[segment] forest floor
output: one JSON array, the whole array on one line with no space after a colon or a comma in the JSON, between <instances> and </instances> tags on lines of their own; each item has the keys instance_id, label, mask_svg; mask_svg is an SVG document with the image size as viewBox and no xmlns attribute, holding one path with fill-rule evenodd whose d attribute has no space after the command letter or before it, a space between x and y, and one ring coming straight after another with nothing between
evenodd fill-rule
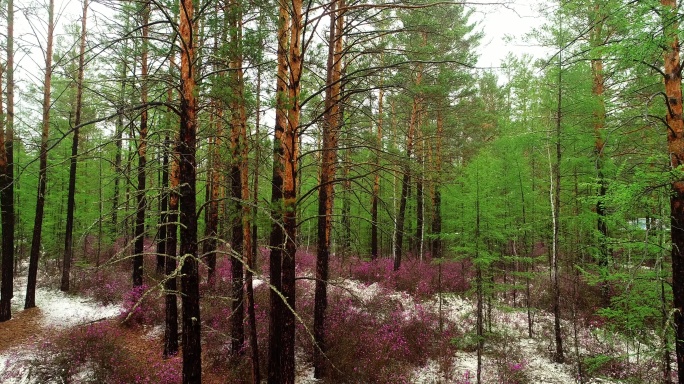
<instances>
[{"instance_id":1,"label":"forest floor","mask_svg":"<svg viewBox=\"0 0 684 384\"><path fill-rule=\"evenodd\" d=\"M35 379L29 380L29 371L46 358L43 352L56 335L80 328L86 329L85 325L100 324L116 329L113 345L150 370L169 370L178 375L178 358L170 362L161 359L163 328L159 325L130 327L122 325L120 316L124 309L124 304L103 305L92 298L63 293L45 286L38 286L36 298L37 308L22 310L25 292L25 277L17 279L13 304L13 319L0 325L0 382L10 384L36 383ZM512 308L501 302L494 302L487 316L491 321L488 339L482 361L482 384L523 384L527 383L562 384L577 382L577 365L572 363L562 364L553 363L551 358L553 318L550 313L537 309L532 312L533 324L533 338L528 335L528 314L524 308ZM399 319L385 318L404 325L419 324L423 318L433 319L438 318L462 340L472 334L476 315L476 303L467 295L458 293L417 295L376 282L361 281L350 276L340 276L330 283L331 300L348 308L340 309L351 316L360 312L376 313L374 309L399 308L391 314ZM462 346L417 364L401 382L412 384L470 384L476 382L477 356L472 344ZM588 338L594 343L601 342L603 349L607 344L620 355L634 356L634 345L610 339L596 327L585 327L576 331L575 339L584 338L581 349L574 348L571 336L566 339L566 350L585 356L592 355L586 348ZM315 384L310 363L299 357L296 383L301 384ZM226 382L221 372L214 369L205 369L204 382L209 384ZM304 279L298 287L305 303L314 283ZM626 382L615 379L593 378L585 379L584 383L617 383ZM264 293L268 290L260 279L268 278L265 274L254 281L255 290ZM566 319L562 326L567 332L573 328ZM298 274L310 276L310 270L302 269ZM438 343L438 340L424 339L423 343ZM382 338L372 330L369 337ZM656 382L647 379L629 382Z\"/></svg>"},{"instance_id":2,"label":"forest floor","mask_svg":"<svg viewBox=\"0 0 684 384\"><path fill-rule=\"evenodd\" d=\"M43 343L51 339L56 331L66 330L96 323L108 323L114 326L120 331L117 335L117 343L126 354L139 357L149 356L150 344L161 345L163 337L163 328L159 326L153 327L139 327L133 328L122 325L117 317L122 313L121 305L102 305L89 298L67 294L45 287L37 287L36 300L37 307L26 310L22 309L25 296L25 279L19 279L13 302L13 318L0 326L0 381L4 384L22 384L35 383L30 378L31 361L41 349ZM208 384L223 383L219 375L207 373L202 381ZM163 360L160 351L152 361L146 361L151 366L162 366Z\"/></svg>"},{"instance_id":3,"label":"forest floor","mask_svg":"<svg viewBox=\"0 0 684 384\"><path fill-rule=\"evenodd\" d=\"M68 294L55 290L39 286L36 290L36 303L37 307L25 310L23 306L26 292L26 277L21 277L16 280L14 295L12 302L12 319L2 324L0 328L0 374L11 369L10 365L18 361L22 361L34 351L38 349L40 341L44 340L57 330L74 327L113 318L120 313L121 307L117 305L111 305L103 306L90 299ZM23 382L23 378L17 378L19 382Z\"/></svg>"}]
</instances>

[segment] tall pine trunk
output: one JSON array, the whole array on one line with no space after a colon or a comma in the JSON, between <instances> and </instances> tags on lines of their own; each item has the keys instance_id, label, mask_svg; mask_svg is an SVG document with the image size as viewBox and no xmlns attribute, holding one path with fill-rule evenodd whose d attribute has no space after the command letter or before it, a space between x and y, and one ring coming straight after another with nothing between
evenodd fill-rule
<instances>
[{"instance_id":1,"label":"tall pine trunk","mask_svg":"<svg viewBox=\"0 0 684 384\"><path fill-rule=\"evenodd\" d=\"M679 27L677 20L677 2L673 0L661 0L661 4L668 10L664 16L664 33L668 45L665 50L664 65L664 75L667 112L666 116L668 147L672 169L676 169L684 163L684 127L682 101L680 48L678 39ZM672 286L674 301L674 327L676 331L675 346L680 384L684 383L684 180L678 179L672 182L672 193L670 199L671 229L671 253L673 273L672 278Z\"/></svg>"},{"instance_id":2,"label":"tall pine trunk","mask_svg":"<svg viewBox=\"0 0 684 384\"><path fill-rule=\"evenodd\" d=\"M295 340L295 254L297 247L297 185L300 106L299 102L302 65L302 0L293 0L290 7L281 3L278 37L278 65L276 127L274 147L273 204L276 211L271 238L272 255L271 260L271 280L272 284L270 328L276 332L270 333L269 358L269 383L294 383L295 371L294 346ZM289 69L289 78L279 76ZM292 12L290 24L288 12Z\"/></svg>"},{"instance_id":3,"label":"tall pine trunk","mask_svg":"<svg viewBox=\"0 0 684 384\"><path fill-rule=\"evenodd\" d=\"M423 244L424 222L424 193L423 172L422 168L424 163L424 143L422 134L418 128L417 133L418 136L416 142L416 159L421 170L420 172L416 172L415 181L416 179L416 219L415 242L413 251L414 255L418 255L419 260L423 261ZM418 125L420 128L420 123Z\"/></svg>"},{"instance_id":4,"label":"tall pine trunk","mask_svg":"<svg viewBox=\"0 0 684 384\"><path fill-rule=\"evenodd\" d=\"M208 285L213 288L215 285L215 273L217 256L218 234L218 224L220 193L221 188L220 183L220 171L222 164L220 152L220 147L222 143L223 128L223 112L219 102L214 102L214 117L210 119L210 124L214 126L214 137L210 138L209 149L210 154L207 181L207 191L208 199L206 209L205 240L203 242L203 247L202 254L206 256L207 270L207 277Z\"/></svg>"},{"instance_id":5,"label":"tall pine trunk","mask_svg":"<svg viewBox=\"0 0 684 384\"><path fill-rule=\"evenodd\" d=\"M286 307L281 297L282 291L282 272L283 248L285 236L283 224L283 189L284 167L283 163L285 148L283 144L285 130L288 123L287 114L288 96L287 92L288 74L288 54L287 49L289 42L290 17L286 3L280 3L278 26L278 35L276 93L276 109L273 146L273 164L271 201L272 211L271 215L273 221L269 241L270 252L269 261L271 291L270 296L269 330L268 371L268 384L279 384L284 382L283 364L281 358L283 353L282 336L285 329L280 315Z\"/></svg>"},{"instance_id":6,"label":"tall pine trunk","mask_svg":"<svg viewBox=\"0 0 684 384\"><path fill-rule=\"evenodd\" d=\"M432 257L438 258L442 257L442 242L441 238L442 226L441 195L442 169L442 144L444 133L444 125L442 108L440 103L437 109L437 134L435 142L435 174L433 200L433 209L432 226L431 230L433 238L431 244L431 251Z\"/></svg>"},{"instance_id":7,"label":"tall pine trunk","mask_svg":"<svg viewBox=\"0 0 684 384\"><path fill-rule=\"evenodd\" d=\"M166 175L167 187L163 198L167 200L167 211L164 215L163 230L164 253L165 275L164 287L165 299L165 324L163 356L166 358L177 354L179 349L178 340L177 276L176 272L177 264L177 230L179 196L178 192L179 182L179 169L177 153L174 152L169 165L169 145L176 149L178 140L170 141L167 133L164 144L164 158L163 171ZM178 127L170 108L167 112L168 118L167 130L172 132ZM169 73L172 74L175 64L174 55L170 55ZM167 90L167 100L170 104L173 100L173 89Z\"/></svg>"},{"instance_id":8,"label":"tall pine trunk","mask_svg":"<svg viewBox=\"0 0 684 384\"><path fill-rule=\"evenodd\" d=\"M123 172L122 163L123 142L124 120L124 114L123 110L125 102L126 84L125 80L128 64L125 58L121 64L121 84L120 84L117 116L117 120L115 130L115 143L116 147L114 163L114 168L115 172L112 202L112 223L113 233L117 234L119 223L118 212L120 204L120 178Z\"/></svg>"},{"instance_id":9,"label":"tall pine trunk","mask_svg":"<svg viewBox=\"0 0 684 384\"><path fill-rule=\"evenodd\" d=\"M314 317L313 331L315 344L313 352L314 377L320 379L325 375L326 349L325 337L326 333L325 314L327 306L327 284L329 272L329 260L331 243L332 219L334 200L334 188L336 168L339 125L340 80L341 76L343 21L342 14L336 11L338 1L333 1L330 6L330 20L329 47L327 63L325 106L319 192L318 207L317 240L317 252ZM340 9L344 6L344 2L340 0Z\"/></svg>"},{"instance_id":10,"label":"tall pine trunk","mask_svg":"<svg viewBox=\"0 0 684 384\"><path fill-rule=\"evenodd\" d=\"M24 308L26 309L35 307L35 294L38 264L40 253L46 189L47 183L47 157L50 120L51 98L52 62L53 43L54 27L54 0L50 0L48 7L48 15L47 48L45 54L45 71L43 95L42 118L42 127L39 162L38 187L30 256L26 295Z\"/></svg>"},{"instance_id":11,"label":"tall pine trunk","mask_svg":"<svg viewBox=\"0 0 684 384\"><path fill-rule=\"evenodd\" d=\"M255 106L255 130L252 142L255 150L255 159L253 167L253 186L252 207L250 211L251 228L250 237L245 239L251 243L245 242L245 250L250 249L246 258L245 286L246 288L246 302L248 321L248 332L252 373L252 383L257 384L261 383L260 359L258 345L253 280L253 272L256 267L256 263L258 252L258 227L256 218L257 214L259 183L258 184L260 163L260 130L261 104L259 96L261 92L261 67L257 67L256 92L257 98ZM250 149L245 145L244 151L247 155ZM246 154L243 159L245 162L249 159ZM246 183L243 187L243 191L248 188ZM244 168L247 169L249 165L245 164ZM261 15L259 22L262 22ZM260 37L260 42L264 41ZM249 209L248 205L245 206Z\"/></svg>"},{"instance_id":12,"label":"tall pine trunk","mask_svg":"<svg viewBox=\"0 0 684 384\"><path fill-rule=\"evenodd\" d=\"M0 199L2 234L2 261L0 267L2 278L0 282L0 323L11 319L11 301L13 297L15 217L14 204L14 163L13 148L14 128L14 43L13 39L14 13L13 0L8 0L7 7L7 40L6 49L7 53L6 70L7 113L5 131L0 133L4 135L2 146L0 150Z\"/></svg>"},{"instance_id":13,"label":"tall pine trunk","mask_svg":"<svg viewBox=\"0 0 684 384\"><path fill-rule=\"evenodd\" d=\"M177 156L173 156L171 162L169 174L169 195L168 212L166 226L165 250L166 250L164 291L165 291L165 322L164 345L163 356L168 357L176 355L179 347L178 342L178 318L177 295L177 275L176 271L177 265L177 230L179 198L178 190L180 180Z\"/></svg>"},{"instance_id":14,"label":"tall pine trunk","mask_svg":"<svg viewBox=\"0 0 684 384\"><path fill-rule=\"evenodd\" d=\"M201 384L201 325L199 299L199 274L197 234L196 187L196 161L197 107L195 94L196 90L195 73L195 43L194 5L192 0L180 0L180 19L179 28L181 65L180 70L181 82L180 119L179 140L177 144L177 154L179 161L180 248L182 310L183 376L183 384Z\"/></svg>"},{"instance_id":15,"label":"tall pine trunk","mask_svg":"<svg viewBox=\"0 0 684 384\"><path fill-rule=\"evenodd\" d=\"M231 328L231 352L235 356L244 354L244 313L243 258L245 248L249 249L249 245L245 241L245 235L244 208L247 204L243 197L243 190L248 187L242 184L247 182L246 177L248 171L243 153L246 145L246 121L245 102L243 94L244 84L242 64L242 21L241 2L235 0L231 1L230 21L230 36L231 56L229 73L232 92L230 100L231 120L231 164L230 168L232 209L230 210L231 218L231 237L232 305ZM249 194L247 188L247 199Z\"/></svg>"},{"instance_id":16,"label":"tall pine trunk","mask_svg":"<svg viewBox=\"0 0 684 384\"><path fill-rule=\"evenodd\" d=\"M169 137L168 132L164 139L162 151L162 163L160 189L161 190L160 213L158 221L159 228L158 239L156 246L156 273L160 275L165 273L166 255L167 229L169 197L169 173L168 169L169 165L169 152L168 154ZM167 127L169 125L167 120Z\"/></svg>"},{"instance_id":17,"label":"tall pine trunk","mask_svg":"<svg viewBox=\"0 0 684 384\"><path fill-rule=\"evenodd\" d=\"M380 86L378 98L378 110L376 139L374 181L372 193L371 206L371 259L375 260L379 256L378 223L378 208L380 188L380 153L382 148L383 130L383 99L384 95L383 80L381 76L380 82Z\"/></svg>"},{"instance_id":18,"label":"tall pine trunk","mask_svg":"<svg viewBox=\"0 0 684 384\"><path fill-rule=\"evenodd\" d=\"M606 187L606 181L604 175L604 164L605 128L606 112L604 90L605 86L603 60L600 55L591 59L592 85L592 92L596 100L597 106L593 113L594 121L594 133L595 139L594 152L595 156L596 180L598 186L596 207L598 238L598 265L600 269L601 283L601 296L603 308L610 306L609 287L607 280L608 268L607 226L605 205ZM592 48L600 48L603 44L603 11L598 1L594 6L592 17L593 28L590 35Z\"/></svg>"},{"instance_id":19,"label":"tall pine trunk","mask_svg":"<svg viewBox=\"0 0 684 384\"><path fill-rule=\"evenodd\" d=\"M399 209L396 220L395 238L396 238L394 254L394 270L396 271L400 269L403 253L404 226L406 213L406 209L409 192L411 171L410 163L413 150L415 130L418 123L418 111L420 107L420 101L418 96L415 96L413 102L409 125L409 129L406 138L406 147L405 162L402 168L403 175L402 179L400 200L399 205ZM423 74L419 73L415 84L419 86L422 75Z\"/></svg>"},{"instance_id":20,"label":"tall pine trunk","mask_svg":"<svg viewBox=\"0 0 684 384\"><path fill-rule=\"evenodd\" d=\"M147 156L148 112L146 105L148 101L148 43L150 12L150 3L146 1L143 5L142 14L142 40L141 63L141 104L143 108L141 112L137 153L138 157L137 179L138 183L137 190L137 205L135 227L135 234L133 264L133 286L140 286L143 284L144 242L145 236L146 190L146 166Z\"/></svg>"},{"instance_id":21,"label":"tall pine trunk","mask_svg":"<svg viewBox=\"0 0 684 384\"><path fill-rule=\"evenodd\" d=\"M78 65L78 71L76 89L76 103L70 163L69 179L67 201L67 214L65 228L65 245L63 259L63 264L60 291L67 292L70 288L70 278L71 260L73 256L73 235L75 204L75 195L76 177L79 134L79 127L81 123L83 85L85 60L86 26L88 4L88 0L84 0L82 18Z\"/></svg>"},{"instance_id":22,"label":"tall pine trunk","mask_svg":"<svg viewBox=\"0 0 684 384\"><path fill-rule=\"evenodd\" d=\"M289 54L289 62L290 76L288 86L288 99L290 107L288 111L288 124L284 133L282 142L284 153L282 164L284 168L283 186L283 224L285 232L285 243L282 264L282 291L287 303L287 308L282 308L281 318L283 322L283 335L282 339L283 349L282 363L284 384L294 383L295 371L295 313L296 309L295 300L295 256L297 248L297 188L299 157L299 135L301 78L303 61L302 52L302 37L303 25L302 8L303 4L302 0L292 0L292 15Z\"/></svg>"},{"instance_id":23,"label":"tall pine trunk","mask_svg":"<svg viewBox=\"0 0 684 384\"><path fill-rule=\"evenodd\" d=\"M564 363L564 356L562 344L560 301L560 286L558 273L559 269L560 241L560 196L561 188L560 184L561 180L560 169L562 156L561 145L562 97L562 50L559 54L558 77L557 103L555 135L554 141L555 151L555 158L552 160L549 152L550 172L550 197L552 221L552 244L551 263L550 267L553 292L554 334L555 342L555 348L554 361L558 363Z\"/></svg>"}]
</instances>

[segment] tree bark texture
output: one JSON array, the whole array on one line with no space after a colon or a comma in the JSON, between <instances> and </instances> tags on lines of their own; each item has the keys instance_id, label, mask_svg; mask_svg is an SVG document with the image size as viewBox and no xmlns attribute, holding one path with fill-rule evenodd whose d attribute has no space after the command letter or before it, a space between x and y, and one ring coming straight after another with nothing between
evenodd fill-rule
<instances>
[{"instance_id":1,"label":"tree bark texture","mask_svg":"<svg viewBox=\"0 0 684 384\"><path fill-rule=\"evenodd\" d=\"M411 115L406 140L406 147L405 162L402 168L403 173L400 198L399 209L396 220L396 238L394 254L394 271L400 270L403 253L404 227L406 212L406 207L409 193L411 170L410 164L414 143L414 138L418 117L419 109L421 105L421 101L419 97L415 96L413 101ZM416 82L416 86L420 84L422 75L419 71Z\"/></svg>"},{"instance_id":2,"label":"tree bark texture","mask_svg":"<svg viewBox=\"0 0 684 384\"><path fill-rule=\"evenodd\" d=\"M249 236L245 235L246 242L244 249L250 252L245 252L246 268L245 276L246 296L246 301L248 321L248 332L252 373L252 383L257 384L261 383L260 359L258 345L253 280L253 272L256 267L256 261L258 254L258 227L256 217L257 208L259 200L258 192L260 188L258 184L260 163L260 128L261 106L260 97L257 97L255 108L255 129L253 139L255 154L255 161L253 167L253 197L252 195L253 208L245 205L249 212L249 220L251 220L251 230ZM261 69L258 67L256 79L256 95L261 95ZM243 185L243 192L248 189L247 181ZM243 151L249 154L249 148L246 144ZM244 169L246 173L249 164L245 164ZM249 156L244 156L243 160L246 162ZM249 199L249 192L248 190L245 199ZM260 16L260 23L263 21ZM263 43L262 38L259 42Z\"/></svg>"},{"instance_id":3,"label":"tree bark texture","mask_svg":"<svg viewBox=\"0 0 684 384\"><path fill-rule=\"evenodd\" d=\"M159 227L158 238L156 252L156 272L160 275L165 273L166 257L167 229L169 200L169 153L168 148L170 139L168 134L166 134L163 144L162 155L162 165L160 206ZM171 119L167 117L167 125L168 127Z\"/></svg>"},{"instance_id":4,"label":"tree bark texture","mask_svg":"<svg viewBox=\"0 0 684 384\"><path fill-rule=\"evenodd\" d=\"M380 153L382 149L383 129L383 101L384 95L383 80L381 77L378 99L377 129L376 136L375 164L374 179L371 202L371 259L374 260L379 256L378 221L378 208L380 188Z\"/></svg>"},{"instance_id":5,"label":"tree bark texture","mask_svg":"<svg viewBox=\"0 0 684 384\"><path fill-rule=\"evenodd\" d=\"M437 135L435 141L435 174L433 200L433 208L432 227L431 229L433 236L431 247L431 251L432 257L438 258L442 257L442 241L440 237L442 229L441 196L442 166L442 143L444 136L444 129L443 112L440 104L437 110Z\"/></svg>"},{"instance_id":6,"label":"tree bark texture","mask_svg":"<svg viewBox=\"0 0 684 384\"><path fill-rule=\"evenodd\" d=\"M47 157L50 120L51 98L52 62L53 43L54 29L54 0L50 0L48 7L48 19L47 42L45 57L45 71L43 91L42 122L42 128L39 161L38 187L36 203L36 207L30 254L26 296L24 308L26 309L35 307L35 294L38 264L40 253L46 189L47 181Z\"/></svg>"},{"instance_id":7,"label":"tree bark texture","mask_svg":"<svg viewBox=\"0 0 684 384\"><path fill-rule=\"evenodd\" d=\"M598 239L598 262L601 278L601 296L603 308L610 306L609 287L607 280L608 258L609 258L607 242L608 231L606 218L605 199L607 188L604 172L605 120L606 120L604 67L601 55L591 58L592 86L592 92L596 100L597 105L593 113L594 119L594 129L595 143L594 148L596 175L598 187L596 204ZM603 43L602 39L603 33L603 11L598 1L594 6L592 14L592 22L594 26L590 35L591 44L593 48L600 47Z\"/></svg>"},{"instance_id":8,"label":"tree bark texture","mask_svg":"<svg viewBox=\"0 0 684 384\"><path fill-rule=\"evenodd\" d=\"M231 56L229 73L232 92L230 99L231 121L231 140L230 144L231 154L230 174L231 182L231 243L232 248L231 257L232 285L231 351L235 356L244 354L244 301L243 258L245 248L250 249L245 244L244 209L247 205L243 197L243 191L247 186L242 184L247 182L246 178L248 170L244 158L244 150L246 146L246 116L244 94L243 95L244 83L242 64L242 18L241 5L239 1L235 0L231 3L232 9L230 13L230 36ZM249 193L247 188L247 198Z\"/></svg>"},{"instance_id":9,"label":"tree bark texture","mask_svg":"<svg viewBox=\"0 0 684 384\"><path fill-rule=\"evenodd\" d=\"M679 26L677 20L677 5L675 0L662 0L661 4L669 10L664 18L664 32L668 45L665 50L664 61L664 77L667 108L666 116L668 149L672 169L679 169L684 162L684 126L682 102L680 51L678 36ZM679 376L679 384L684 383L684 180L679 177L672 182L672 193L670 199L671 221L671 253L673 273L672 278L672 286L674 301L674 308L675 346Z\"/></svg>"},{"instance_id":10,"label":"tree bark texture","mask_svg":"<svg viewBox=\"0 0 684 384\"><path fill-rule=\"evenodd\" d=\"M554 361L558 363L564 363L564 356L562 344L560 301L561 296L558 272L559 268L559 258L560 252L559 248L560 234L560 204L561 180L560 169L562 152L561 146L562 96L562 50L559 55L558 78L557 108L555 138L555 158L552 162L551 171L551 178L550 193L553 235L552 242L551 268L552 274L553 299L555 350Z\"/></svg>"},{"instance_id":11,"label":"tree bark texture","mask_svg":"<svg viewBox=\"0 0 684 384\"><path fill-rule=\"evenodd\" d=\"M133 264L133 286L141 286L143 283L145 224L146 202L146 174L148 119L148 109L144 107L141 112L137 152L138 156L137 181L138 181L137 192L137 203L135 233ZM141 63L141 105L146 106L148 99L148 45L150 10L150 2L143 2L142 17L142 40Z\"/></svg>"},{"instance_id":12,"label":"tree bark texture","mask_svg":"<svg viewBox=\"0 0 684 384\"><path fill-rule=\"evenodd\" d=\"M180 246L182 310L183 376L183 384L201 384L201 326L199 299L199 281L197 233L196 188L196 149L197 117L195 70L194 9L193 0L180 0L180 19L179 28L181 65L180 70L181 79L180 124L177 154L179 161Z\"/></svg>"},{"instance_id":13,"label":"tree bark texture","mask_svg":"<svg viewBox=\"0 0 684 384\"><path fill-rule=\"evenodd\" d=\"M323 138L318 206L316 275L314 305L314 320L313 331L315 343L313 353L314 377L320 380L325 374L326 365L325 320L325 314L327 307L327 283L329 275L329 258L331 251L332 218L334 202L334 188L339 130L339 121L340 85L342 62L342 39L343 17L341 12L337 10L338 1L332 1L330 8L330 20L329 49L328 53ZM343 2L339 0L340 8L344 6Z\"/></svg>"},{"instance_id":14,"label":"tree bark texture","mask_svg":"<svg viewBox=\"0 0 684 384\"><path fill-rule=\"evenodd\" d=\"M268 372L268 384L279 384L283 382L284 373L281 357L283 352L282 337L284 330L284 325L280 315L286 308L281 298L282 286L282 272L283 248L285 237L283 225L283 189L284 167L283 162L285 149L283 143L285 130L288 124L287 115L288 95L287 91L288 77L288 53L287 49L289 42L290 17L286 3L280 2L278 28L277 74L276 85L276 111L274 131L272 188L271 199L273 221L269 240L270 254L269 260L271 289L270 294Z\"/></svg>"},{"instance_id":15,"label":"tree bark texture","mask_svg":"<svg viewBox=\"0 0 684 384\"><path fill-rule=\"evenodd\" d=\"M76 176L79 136L79 127L81 123L83 86L85 61L86 25L88 4L88 0L84 0L81 24L81 31L79 52L78 67L75 114L70 163L69 178L67 201L67 214L65 226L65 245L63 259L63 264L60 291L67 292L70 288L70 276L71 262L73 255L73 229L74 225Z\"/></svg>"},{"instance_id":16,"label":"tree bark texture","mask_svg":"<svg viewBox=\"0 0 684 384\"><path fill-rule=\"evenodd\" d=\"M112 202L112 224L113 232L116 236L118 227L118 213L120 202L120 175L123 173L122 164L123 130L124 132L123 106L125 99L126 88L125 83L126 71L128 64L125 58L121 65L121 77L122 79L119 91L119 95L116 127L115 130L115 139L116 149L114 163L115 174L114 179L114 188Z\"/></svg>"},{"instance_id":17,"label":"tree bark texture","mask_svg":"<svg viewBox=\"0 0 684 384\"><path fill-rule=\"evenodd\" d=\"M179 168L176 153L172 158L169 174L169 197L167 221L165 226L167 227L165 240L166 244L165 277L164 287L165 295L165 320L164 349L163 356L168 357L176 355L179 349L178 340L178 318L177 295L177 275L176 271L177 265L177 228L179 200L178 190L180 181Z\"/></svg>"},{"instance_id":18,"label":"tree bark texture","mask_svg":"<svg viewBox=\"0 0 684 384\"><path fill-rule=\"evenodd\" d=\"M207 190L209 201L207 202L206 213L205 239L203 243L203 255L205 255L207 264L207 280L210 287L215 287L215 273L217 256L218 234L218 216L221 186L220 185L220 174L219 170L222 165L220 148L222 144L223 126L223 110L219 102L214 102L214 117L210 119L215 130L213 138L210 138L210 166L208 170L208 190Z\"/></svg>"},{"instance_id":19,"label":"tree bark texture","mask_svg":"<svg viewBox=\"0 0 684 384\"><path fill-rule=\"evenodd\" d=\"M303 63L302 50L302 35L303 25L302 10L303 4L302 0L291 1L292 20L290 34L289 61L289 68L290 76L288 86L288 95L289 105L287 126L282 141L284 155L282 161L282 165L284 169L283 186L283 224L285 232L285 241L282 265L282 291L287 303L287 308L283 307L281 318L283 322L283 336L281 341L283 345L282 365L284 384L294 384L295 372L295 299L295 256L297 248L297 189L299 154L299 137L301 76Z\"/></svg>"},{"instance_id":20,"label":"tree bark texture","mask_svg":"<svg viewBox=\"0 0 684 384\"><path fill-rule=\"evenodd\" d=\"M0 179L0 204L2 212L2 263L0 267L2 274L2 280L0 284L0 322L11 320L11 300L13 296L14 241L15 233L14 188L14 158L13 154L14 122L14 43L13 39L14 13L13 0L8 0L7 7L7 44L6 48L7 54L6 68L7 76L7 113L4 146L4 158L0 159L0 168L2 172Z\"/></svg>"},{"instance_id":21,"label":"tree bark texture","mask_svg":"<svg viewBox=\"0 0 684 384\"><path fill-rule=\"evenodd\" d=\"M418 128L417 132L416 149L416 158L422 171L416 173L415 177L416 183L416 224L415 237L416 241L415 244L414 255L418 255L419 259L423 261L423 244L424 222L424 188L422 166L424 162L424 150L423 146L424 144L422 134ZM420 122L417 126L420 127Z\"/></svg>"}]
</instances>

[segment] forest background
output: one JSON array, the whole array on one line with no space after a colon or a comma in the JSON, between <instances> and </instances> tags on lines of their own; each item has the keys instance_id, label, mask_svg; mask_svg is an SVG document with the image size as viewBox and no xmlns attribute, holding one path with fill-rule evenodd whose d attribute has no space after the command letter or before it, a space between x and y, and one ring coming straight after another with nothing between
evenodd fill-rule
<instances>
[{"instance_id":1,"label":"forest background","mask_svg":"<svg viewBox=\"0 0 684 384\"><path fill-rule=\"evenodd\" d=\"M0 204L2 208L2 278L0 290L0 321L11 320L15 278L26 275L25 309L34 308L37 283L111 302L133 302L131 312L153 291L162 307L157 318L137 321L164 324L163 357L181 355L183 383L199 383L208 364L242 367L239 376L276 383L295 381L298 351L304 351L317 379L378 382L399 378L397 370L362 380L356 364L344 365L355 353L332 335L334 309L341 297L328 293L344 277L372 283L385 277L397 289L437 299L439 312L430 337L446 342L434 351L437 357L457 349L477 352L476 381L481 381L482 359L499 340L491 308L505 307L526 316L528 338L534 338L535 314L550 314L548 360L570 366L581 383L599 375L639 382L673 382L684 368L684 183L680 166L684 158L679 30L681 10L677 1L576 0L556 3L539 10L533 23L510 20L525 36L507 37L491 25L490 11L517 8L515 3L295 1L273 4L254 1L84 1L76 17L73 4L6 1L2 3L3 57L0 61ZM442 317L442 299L459 295L473 299L473 325L468 330L449 329ZM625 341L626 348L592 350L578 335L591 324ZM508 54L495 64L499 40L533 48L534 55ZM254 281L267 284L266 292L257 291ZM386 326L375 316L371 329ZM227 351L224 362L212 348ZM115 286L104 294L93 287ZM16 12L26 24L15 26ZM215 344L202 335L208 328Z\"/></svg>"}]
</instances>

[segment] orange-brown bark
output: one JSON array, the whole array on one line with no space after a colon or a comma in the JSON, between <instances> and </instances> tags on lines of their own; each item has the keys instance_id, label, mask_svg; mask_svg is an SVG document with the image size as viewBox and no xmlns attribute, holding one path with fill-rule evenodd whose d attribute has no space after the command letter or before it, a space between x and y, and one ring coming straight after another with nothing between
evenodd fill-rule
<instances>
[{"instance_id":1,"label":"orange-brown bark","mask_svg":"<svg viewBox=\"0 0 684 384\"><path fill-rule=\"evenodd\" d=\"M285 234L283 226L283 188L284 168L283 161L285 149L283 141L286 128L288 124L287 114L288 96L287 86L288 82L288 54L290 19L287 3L281 0L279 4L278 35L276 93L276 105L273 150L273 166L271 199L273 220L269 241L270 253L269 260L271 289L270 294L268 372L268 384L280 384L283 380L283 363L281 359L283 352L282 340L284 329L284 325L281 315L287 309L280 296L282 289L282 268Z\"/></svg>"},{"instance_id":2,"label":"orange-brown bark","mask_svg":"<svg viewBox=\"0 0 684 384\"><path fill-rule=\"evenodd\" d=\"M242 22L239 2L232 1L230 15L230 36L231 56L229 65L230 69L229 75L232 92L230 99L231 121L231 163L230 167L231 189L231 200L233 208L231 212L231 246L233 250L231 257L232 287L231 350L234 355L242 354L244 350L244 316L243 259L245 247L243 213L243 192L244 188L243 182L248 170L240 167L246 164L243 158L243 148L246 144L246 118L244 94L244 83L242 65Z\"/></svg>"},{"instance_id":3,"label":"orange-brown bark","mask_svg":"<svg viewBox=\"0 0 684 384\"><path fill-rule=\"evenodd\" d=\"M593 26L590 37L592 47L596 50L591 61L592 83L592 92L595 98L596 106L593 114L594 118L594 129L595 143L594 147L598 189L598 197L596 205L597 219L597 228L599 232L598 247L599 253L598 262L602 278L601 289L603 306L607 307L610 303L608 288L606 277L608 264L607 233L606 212L605 208L606 182L603 172L605 138L604 137L606 114L604 92L605 88L603 59L598 49L602 46L603 30L603 9L598 2L594 5L591 19Z\"/></svg>"},{"instance_id":4,"label":"orange-brown bark","mask_svg":"<svg viewBox=\"0 0 684 384\"><path fill-rule=\"evenodd\" d=\"M329 46L327 69L325 107L319 190L318 211L316 283L315 292L314 325L313 330L315 344L313 353L314 373L314 378L322 378L325 374L326 361L325 356L326 350L325 336L326 332L325 323L325 314L327 306L327 286L331 240L333 206L334 202L334 184L335 180L340 114L340 102L342 58L343 14L336 11L338 1L343 8L343 1L339 0L331 2L330 15L330 33L328 42Z\"/></svg>"},{"instance_id":5,"label":"orange-brown bark","mask_svg":"<svg viewBox=\"0 0 684 384\"><path fill-rule=\"evenodd\" d=\"M302 53L302 33L303 25L302 8L303 4L302 0L292 0L290 5L292 14L292 20L290 32L288 97L289 105L287 125L283 134L283 152L282 165L284 169L283 184L283 222L285 234L285 244L282 265L282 293L286 299L289 308L283 308L282 316L283 326L283 335L281 339L283 346L282 366L283 372L283 383L294 384L295 370L295 314L295 257L297 246L297 191L299 147L299 136L301 77L303 60Z\"/></svg>"},{"instance_id":6,"label":"orange-brown bark","mask_svg":"<svg viewBox=\"0 0 684 384\"><path fill-rule=\"evenodd\" d=\"M195 95L196 89L195 47L194 32L196 28L194 17L193 0L180 0L180 16L179 31L181 64L180 69L181 87L179 140L177 144L177 155L179 159L180 249L182 306L183 384L201 384L201 325L199 299L199 277L197 253L196 173L196 161L197 103Z\"/></svg>"},{"instance_id":7,"label":"orange-brown bark","mask_svg":"<svg viewBox=\"0 0 684 384\"><path fill-rule=\"evenodd\" d=\"M671 166L674 171L674 179L672 183L672 194L670 198L671 210L671 232L672 248L671 252L673 273L672 280L672 287L674 299L674 320L676 332L676 344L677 364L679 373L679 383L684 383L684 329L684 178L681 174L680 168L684 163L684 127L682 101L680 50L678 37L679 25L676 19L676 13L677 5L675 0L661 0L662 5L669 10L664 19L664 31L668 46L664 53L664 76L667 111L666 117L668 150L670 157Z\"/></svg>"}]
</instances>

